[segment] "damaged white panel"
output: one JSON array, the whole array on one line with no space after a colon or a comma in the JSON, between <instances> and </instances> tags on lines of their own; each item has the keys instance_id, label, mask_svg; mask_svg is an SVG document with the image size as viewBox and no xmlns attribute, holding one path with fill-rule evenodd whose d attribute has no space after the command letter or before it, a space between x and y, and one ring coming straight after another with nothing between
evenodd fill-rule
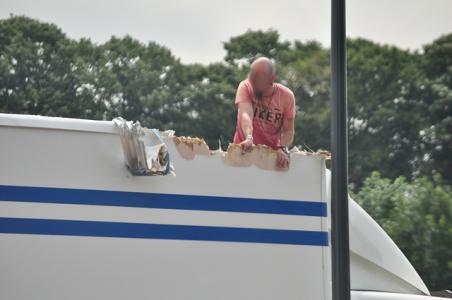
<instances>
[{"instance_id":1,"label":"damaged white panel","mask_svg":"<svg viewBox=\"0 0 452 300\"><path fill-rule=\"evenodd\" d=\"M126 121L124 118L119 117L112 120L119 130L119 132L124 154L125 162L130 171L134 175L165 175L174 171L166 145L160 137L159 135L159 131L154 129L150 130L142 127L139 122Z\"/></svg>"}]
</instances>

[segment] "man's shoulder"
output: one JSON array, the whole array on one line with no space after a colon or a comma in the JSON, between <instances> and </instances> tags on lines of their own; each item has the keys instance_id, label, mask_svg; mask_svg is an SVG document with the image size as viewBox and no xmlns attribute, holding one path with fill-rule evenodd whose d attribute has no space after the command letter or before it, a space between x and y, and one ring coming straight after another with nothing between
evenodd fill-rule
<instances>
[{"instance_id":1,"label":"man's shoulder","mask_svg":"<svg viewBox=\"0 0 452 300\"><path fill-rule=\"evenodd\" d=\"M251 87L251 86L250 82L248 78L244 78L246 79L241 80L239 84L239 85L243 85L247 87Z\"/></svg>"},{"instance_id":2,"label":"man's shoulder","mask_svg":"<svg viewBox=\"0 0 452 300\"><path fill-rule=\"evenodd\" d=\"M250 95L253 94L253 88L248 78L241 80L238 86L238 90L245 91Z\"/></svg>"},{"instance_id":3,"label":"man's shoulder","mask_svg":"<svg viewBox=\"0 0 452 300\"><path fill-rule=\"evenodd\" d=\"M235 104L237 104L240 102L251 102L253 101L252 94L252 89L247 79L240 81L239 86L238 84L236 95Z\"/></svg>"},{"instance_id":4,"label":"man's shoulder","mask_svg":"<svg viewBox=\"0 0 452 300\"><path fill-rule=\"evenodd\" d=\"M276 84L281 91L283 93L288 96L293 97L294 97L294 93L290 88L286 86L281 83L276 83Z\"/></svg>"}]
</instances>

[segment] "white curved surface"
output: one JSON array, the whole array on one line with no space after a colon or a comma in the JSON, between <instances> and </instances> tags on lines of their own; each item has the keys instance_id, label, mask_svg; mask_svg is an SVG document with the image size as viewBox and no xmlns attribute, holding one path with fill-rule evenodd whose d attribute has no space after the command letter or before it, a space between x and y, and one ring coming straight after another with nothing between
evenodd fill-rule
<instances>
[{"instance_id":1,"label":"white curved surface","mask_svg":"<svg viewBox=\"0 0 452 300\"><path fill-rule=\"evenodd\" d=\"M430 295L428 289L414 268L402 252L387 234L354 200L350 198L349 205L349 213L351 264L351 287L355 290L370 290L388 292L419 294ZM328 169L326 175L327 186L331 184L331 173ZM330 187L327 190L327 198L330 203Z\"/></svg>"}]
</instances>

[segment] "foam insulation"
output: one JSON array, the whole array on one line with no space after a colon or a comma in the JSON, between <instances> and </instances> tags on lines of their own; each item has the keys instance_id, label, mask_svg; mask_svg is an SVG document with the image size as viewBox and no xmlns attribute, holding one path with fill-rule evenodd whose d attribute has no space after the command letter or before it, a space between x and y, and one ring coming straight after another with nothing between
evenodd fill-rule
<instances>
[{"instance_id":1,"label":"foam insulation","mask_svg":"<svg viewBox=\"0 0 452 300\"><path fill-rule=\"evenodd\" d=\"M198 155L211 156L213 155L221 157L223 162L227 165L235 167L244 167L255 166L258 168L266 170L285 170L277 167L277 151L265 145L254 145L252 151L242 154L241 146L237 144L229 144L227 151L217 150L210 150L204 139L195 137L176 136L172 135L170 137L171 137L179 154L185 159L192 160ZM295 147L290 150L290 152L292 157L297 155L314 156L321 157L325 159L330 159L330 154L328 151L322 150L315 152L302 151Z\"/></svg>"},{"instance_id":2,"label":"foam insulation","mask_svg":"<svg viewBox=\"0 0 452 300\"><path fill-rule=\"evenodd\" d=\"M185 136L178 137L174 136L173 139L177 150L182 157L186 159L191 160L197 155L210 155L211 152L207 144L204 139L193 137L195 138L189 137L183 137Z\"/></svg>"}]
</instances>

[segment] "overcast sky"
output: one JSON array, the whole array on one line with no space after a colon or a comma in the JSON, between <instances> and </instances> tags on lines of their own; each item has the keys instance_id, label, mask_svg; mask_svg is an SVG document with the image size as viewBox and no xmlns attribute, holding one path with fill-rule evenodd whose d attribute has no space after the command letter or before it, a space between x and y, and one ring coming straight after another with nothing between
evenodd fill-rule
<instances>
[{"instance_id":1,"label":"overcast sky","mask_svg":"<svg viewBox=\"0 0 452 300\"><path fill-rule=\"evenodd\" d=\"M71 38L89 37L95 42L103 42L109 39L112 35L121 36L129 34L143 42L155 41L170 48L175 56L180 57L183 62L194 62L207 63L221 60L224 55L222 43L232 36L243 33L248 29L264 29L273 28L279 31L283 39L317 40L327 47L330 43L330 0L279 0L275 1L259 0L79 0L75 1L53 0L0 0L0 18L6 18L11 14L24 15L57 24ZM347 35L353 37L364 37L378 42L397 45L403 48L417 49L443 34L452 32L452 0L347 0Z\"/></svg>"}]
</instances>

